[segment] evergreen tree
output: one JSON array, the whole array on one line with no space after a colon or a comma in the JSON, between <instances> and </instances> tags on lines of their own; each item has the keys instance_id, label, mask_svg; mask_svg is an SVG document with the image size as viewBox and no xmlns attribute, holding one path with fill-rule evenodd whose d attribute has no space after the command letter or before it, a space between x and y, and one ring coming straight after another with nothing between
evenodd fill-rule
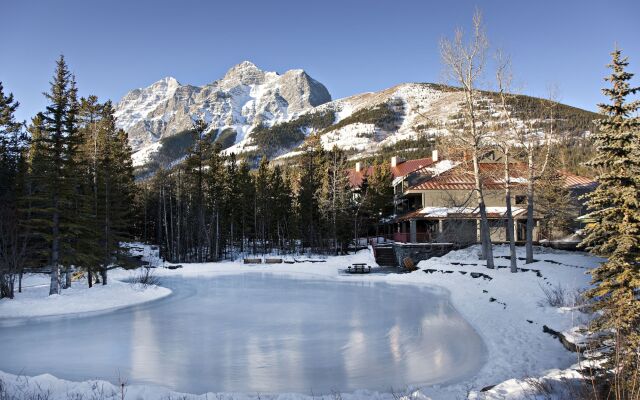
<instances>
[{"instance_id":1,"label":"evergreen tree","mask_svg":"<svg viewBox=\"0 0 640 400\"><path fill-rule=\"evenodd\" d=\"M23 179L26 171L25 166L25 152L29 143L22 124L16 121L14 115L19 105L14 99L12 94L5 95L1 81L0 83L0 298L7 297L13 298L15 277L20 272L25 261L27 238L20 211Z\"/></svg>"},{"instance_id":2,"label":"evergreen tree","mask_svg":"<svg viewBox=\"0 0 640 400\"><path fill-rule=\"evenodd\" d=\"M100 153L99 144L104 144L104 132L102 120L103 105L99 103L96 95L80 99L79 118L79 132L83 139L78 158L79 172L82 182L80 190L82 194L82 211L78 217L84 229L76 244L77 248L82 250L84 256L77 260L77 266L87 271L87 280L89 287L93 287L93 275L96 271L96 266L100 265L103 259L99 237L102 231L98 211L102 203L98 196L99 189L98 176Z\"/></svg>"},{"instance_id":3,"label":"evergreen tree","mask_svg":"<svg viewBox=\"0 0 640 400\"><path fill-rule=\"evenodd\" d=\"M273 204L271 181L271 173L269 169L269 164L265 155L261 160L255 176L255 195L254 218L256 228L256 232L260 241L262 254L268 251L267 247L268 229L270 222L271 212Z\"/></svg>"},{"instance_id":4,"label":"evergreen tree","mask_svg":"<svg viewBox=\"0 0 640 400\"><path fill-rule=\"evenodd\" d=\"M383 162L374 165L372 173L367 179L367 191L364 198L364 205L366 211L375 223L379 222L381 216L389 215L393 209L393 188L392 184L393 178L389 163Z\"/></svg>"},{"instance_id":5,"label":"evergreen tree","mask_svg":"<svg viewBox=\"0 0 640 400\"><path fill-rule=\"evenodd\" d=\"M210 234L209 237L209 259L213 261L219 260L222 255L223 243L223 224L225 219L222 213L225 201L225 182L227 178L225 174L224 162L224 158L220 153L221 149L218 143L211 145L206 163L207 195L207 208L211 216L209 227ZM207 143L212 143L213 139L210 134L206 134L203 140Z\"/></svg>"},{"instance_id":6,"label":"evergreen tree","mask_svg":"<svg viewBox=\"0 0 640 400\"><path fill-rule=\"evenodd\" d=\"M297 203L298 222L301 232L303 243L303 247L316 248L322 247L322 234L323 222L319 204L320 191L322 184L322 177L325 172L325 154L321 144L319 135L315 134L307 137L307 142L304 147L304 152L301 158L300 175L298 184Z\"/></svg>"},{"instance_id":7,"label":"evergreen tree","mask_svg":"<svg viewBox=\"0 0 640 400\"><path fill-rule=\"evenodd\" d=\"M23 124L16 121L14 115L20 104L14 100L12 93L5 95L2 83L0 81L0 198L2 198L13 190L13 185L17 173L19 161L24 149L27 145L27 138L23 130Z\"/></svg>"},{"instance_id":8,"label":"evergreen tree","mask_svg":"<svg viewBox=\"0 0 640 400\"><path fill-rule=\"evenodd\" d=\"M72 213L77 186L75 158L79 141L77 129L77 92L74 79L69 70L63 56L58 59L50 91L44 94L49 103L41 117L43 134L36 142L37 151L33 154L41 159L33 160L32 171L39 187L38 196L38 205L49 232L40 232L50 246L48 261L51 268L50 294L58 294L60 289L60 267L73 256L73 249L70 243L64 239L69 237L70 228L74 223Z\"/></svg>"},{"instance_id":9,"label":"evergreen tree","mask_svg":"<svg viewBox=\"0 0 640 400\"><path fill-rule=\"evenodd\" d=\"M107 285L107 271L110 265L119 261L122 254L120 243L129 239L130 207L134 194L133 169L131 159L131 150L128 143L128 138L125 132L116 128L115 124L114 109L111 102L106 102L101 108L101 114L97 139L97 150L98 158L95 173L96 190L98 199L96 213L98 230L97 234L98 242L98 252L101 266L100 271L103 285Z\"/></svg>"},{"instance_id":10,"label":"evergreen tree","mask_svg":"<svg viewBox=\"0 0 640 400\"><path fill-rule=\"evenodd\" d=\"M193 146L191 147L183 165L185 175L186 189L192 196L192 200L188 212L192 217L194 241L196 245L195 252L195 261L200 262L205 261L208 236L206 225L207 212L206 207L206 163L212 152L211 144L205 136L205 131L206 125L203 120L194 121L194 126L193 130L195 137Z\"/></svg>"},{"instance_id":11,"label":"evergreen tree","mask_svg":"<svg viewBox=\"0 0 640 400\"><path fill-rule=\"evenodd\" d=\"M275 166L270 177L270 184L272 195L272 206L270 211L270 215L273 222L272 227L276 231L272 233L280 249L287 249L290 236L289 228L291 220L293 197L291 187L288 180L284 175L281 166Z\"/></svg>"},{"instance_id":12,"label":"evergreen tree","mask_svg":"<svg viewBox=\"0 0 640 400\"><path fill-rule=\"evenodd\" d=\"M244 159L239 168L237 178L236 189L235 193L237 200L238 217L241 243L240 251L244 253L247 249L249 241L253 236L254 226L253 212L255 203L255 188L253 178L250 172L250 166Z\"/></svg>"},{"instance_id":13,"label":"evergreen tree","mask_svg":"<svg viewBox=\"0 0 640 400\"><path fill-rule=\"evenodd\" d=\"M540 228L542 236L549 240L557 239L556 235L570 232L579 213L579 206L576 202L570 190L566 186L564 177L556 168L547 168L545 172L536 183L536 188L537 196L535 204L536 210L540 216Z\"/></svg>"},{"instance_id":14,"label":"evergreen tree","mask_svg":"<svg viewBox=\"0 0 640 400\"><path fill-rule=\"evenodd\" d=\"M591 271L594 288L587 295L595 300L595 308L601 312L595 322L595 328L615 332L617 349L614 361L617 370L627 377L638 371L638 350L640 346L640 303L638 290L640 283L640 119L633 115L640 106L640 101L628 101L629 96L639 91L639 87L631 87L629 82L634 74L625 71L628 64L627 59L621 56L621 51L617 49L612 53L611 74L605 79L611 83L611 87L602 90L610 99L610 103L598 105L604 117L598 121L599 130L593 134L598 154L588 163L597 173L598 187L588 195L588 206L591 211L586 229L586 237L582 244L594 254L608 258L599 267ZM616 391L622 390L626 382L638 381L622 379L614 383Z\"/></svg>"},{"instance_id":15,"label":"evergreen tree","mask_svg":"<svg viewBox=\"0 0 640 400\"><path fill-rule=\"evenodd\" d=\"M226 180L223 183L223 203L222 207L224 216L226 216L226 243L229 252L233 255L235 250L235 245L238 233L238 227L240 226L239 219L240 214L237 209L236 196L238 188L238 165L235 153L231 153L228 157L225 169Z\"/></svg>"}]
</instances>

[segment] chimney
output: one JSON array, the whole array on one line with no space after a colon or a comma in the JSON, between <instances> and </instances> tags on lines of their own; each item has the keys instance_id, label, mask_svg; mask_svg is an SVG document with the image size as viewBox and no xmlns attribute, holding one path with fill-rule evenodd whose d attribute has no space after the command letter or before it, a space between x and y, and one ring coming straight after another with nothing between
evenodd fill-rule
<instances>
[{"instance_id":1,"label":"chimney","mask_svg":"<svg viewBox=\"0 0 640 400\"><path fill-rule=\"evenodd\" d=\"M395 167L404 162L405 161L401 158L397 156L393 156L391 159L391 167Z\"/></svg>"},{"instance_id":2,"label":"chimney","mask_svg":"<svg viewBox=\"0 0 640 400\"><path fill-rule=\"evenodd\" d=\"M437 162L438 160L438 150L432 150L432 162Z\"/></svg>"},{"instance_id":3,"label":"chimney","mask_svg":"<svg viewBox=\"0 0 640 400\"><path fill-rule=\"evenodd\" d=\"M362 163L360 162L356 162L355 167L356 172L360 172L362 169Z\"/></svg>"}]
</instances>

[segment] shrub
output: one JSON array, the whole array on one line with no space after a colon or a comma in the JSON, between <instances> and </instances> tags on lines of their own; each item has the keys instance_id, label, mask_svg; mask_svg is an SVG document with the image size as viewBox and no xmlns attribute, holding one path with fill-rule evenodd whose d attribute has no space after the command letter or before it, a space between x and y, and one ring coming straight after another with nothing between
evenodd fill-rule
<instances>
[{"instance_id":1,"label":"shrub","mask_svg":"<svg viewBox=\"0 0 640 400\"><path fill-rule=\"evenodd\" d=\"M153 269L148 267L141 267L131 281L132 284L140 287L145 288L149 286L155 286L159 285L159 279L154 273Z\"/></svg>"}]
</instances>

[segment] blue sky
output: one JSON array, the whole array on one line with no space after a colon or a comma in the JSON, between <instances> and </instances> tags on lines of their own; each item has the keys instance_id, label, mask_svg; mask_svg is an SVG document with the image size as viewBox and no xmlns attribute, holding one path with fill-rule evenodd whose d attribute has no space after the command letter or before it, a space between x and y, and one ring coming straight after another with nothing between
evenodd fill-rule
<instances>
[{"instance_id":1,"label":"blue sky","mask_svg":"<svg viewBox=\"0 0 640 400\"><path fill-rule=\"evenodd\" d=\"M439 55L439 39L451 36L457 26L468 28L475 7L482 9L492 49L500 48L511 55L516 83L522 93L544 97L550 85L558 85L561 102L592 110L603 99L600 93L611 49L616 42L630 58L632 72L640 73L640 0L603 1L505 1L376 1L325 0L321 1L135 1L52 1L0 0L0 81L22 103L18 118L26 120L44 107L43 91L47 90L56 58L63 52L77 78L81 95L93 94L116 101L130 89L146 86L165 76L174 76L182 83L201 85L221 77L228 68L242 60L250 60L263 69L282 72L294 68L303 68L313 77L325 84L334 98L383 89L404 82L442 82L442 68ZM485 82L492 85L490 73ZM634 82L640 84L640 74Z\"/></svg>"}]
</instances>

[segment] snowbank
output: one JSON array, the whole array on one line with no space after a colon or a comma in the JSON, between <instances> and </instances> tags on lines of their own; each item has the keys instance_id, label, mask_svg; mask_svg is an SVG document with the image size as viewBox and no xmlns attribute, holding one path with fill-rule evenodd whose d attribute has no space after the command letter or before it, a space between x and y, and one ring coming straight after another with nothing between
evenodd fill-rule
<instances>
[{"instance_id":1,"label":"snowbank","mask_svg":"<svg viewBox=\"0 0 640 400\"><path fill-rule=\"evenodd\" d=\"M572 293L588 287L590 279L588 272L603 260L581 253L574 253L542 248L536 249L536 263L526 265L520 259L517 266L527 270L514 274L509 272L506 246L494 247L497 269L488 270L478 258L479 248L475 246L418 263L420 270L404 274L347 275L341 272L350 263L361 262L376 265L372 254L366 250L350 256L330 257L319 263L304 262L291 264L245 265L238 262L187 264L178 269L156 268L156 276L211 276L261 271L282 274L292 274L311 279L358 280L404 285L420 285L439 286L449 291L453 305L479 333L486 343L489 355L486 364L475 377L458 384L410 389L417 399L459 399L468 395L472 399L517 398L523 387L522 381L508 381L513 378L523 379L529 376L572 374L571 370L558 372L576 363L578 355L566 351L558 340L542 330L545 325L557 331L571 332L572 328L588 322L589 316L578 311L573 307L552 307L545 303L543 288L563 287L569 301ZM90 388L90 383L70 383L46 376L32 378L42 385L52 385L54 393L53 399L66 398L66 393L83 387ZM127 398L158 398L177 395L167 389L145 386L130 386ZM133 292L131 286L120 282L133 276L131 271L116 270L111 274L114 291L123 285ZM342 399L394 398L392 394L365 392L342 394ZM281 395L274 398L299 399L312 398L305 395ZM142 296L162 293L162 288L143 291ZM4 373L3 380L14 383L20 378ZM254 396L233 395L233 399L258 398ZM43 314L57 312L54 305L47 311L39 311ZM482 388L499 384L504 383L480 394ZM518 248L518 257L524 257L524 248ZM4 312L4 304L0 302L0 312Z\"/></svg>"},{"instance_id":2,"label":"snowbank","mask_svg":"<svg viewBox=\"0 0 640 400\"><path fill-rule=\"evenodd\" d=\"M142 287L117 280L110 276L109 283L105 286L98 284L89 290L85 279L73 283L71 288L62 290L61 294L49 296L49 276L42 274L26 274L23 280L23 293L15 293L15 299L0 299L0 320L6 319L29 318L51 316L76 313L85 313L103 311L125 307L158 299L169 295L172 291L167 288L154 286ZM117 275L128 278L130 273L124 274L120 271ZM19 321L9 321L14 323Z\"/></svg>"}]
</instances>

